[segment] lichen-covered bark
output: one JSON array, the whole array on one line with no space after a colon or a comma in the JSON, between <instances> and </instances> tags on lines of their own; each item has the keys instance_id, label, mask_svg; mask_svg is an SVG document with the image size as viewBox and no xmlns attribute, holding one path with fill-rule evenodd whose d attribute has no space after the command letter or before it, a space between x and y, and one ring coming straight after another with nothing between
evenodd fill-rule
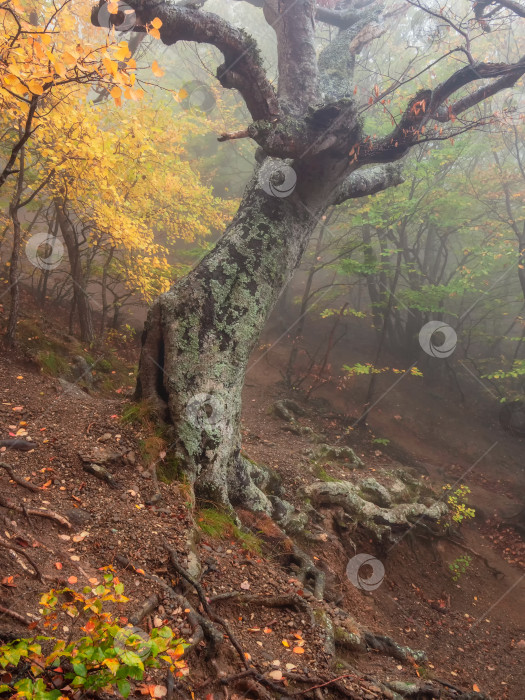
<instances>
[{"instance_id":1,"label":"lichen-covered bark","mask_svg":"<svg viewBox=\"0 0 525 700\"><path fill-rule=\"evenodd\" d=\"M215 247L192 272L156 301L150 310L143 337L137 396L149 401L158 414L172 429L173 438L170 450L194 486L197 498L225 506L238 505L274 515L280 499L269 499L264 492L269 477L266 472L242 457L240 430L241 396L247 364L266 321L283 289L296 269L315 226L335 197L354 197L365 196L369 187L373 192L402 182L399 172L392 168L371 168L363 175L346 177L347 169L343 167L328 174L328 166L320 161L317 173L301 176L302 163L294 162L299 175L296 190L287 197L274 196L267 191L273 169L290 168L285 162L267 159L251 181L235 218Z\"/></svg>"},{"instance_id":2,"label":"lichen-covered bark","mask_svg":"<svg viewBox=\"0 0 525 700\"><path fill-rule=\"evenodd\" d=\"M328 207L401 183L399 171L392 166L363 169L370 165L394 163L427 138L433 122L452 125L441 138L461 133L470 126L453 127L456 117L501 91L511 87L525 74L525 58L510 64L471 61L433 89L420 90L412 96L389 134L380 138L365 133L359 98L354 96L353 75L355 56L383 32L388 11L368 0L340 0L333 9L320 7L315 0L246 0L259 7L276 34L279 70L277 94L267 75L254 39L218 16L200 9L203 3L173 3L160 0L126 0L136 15L135 31L144 32L155 18L161 20L160 39L168 46L184 40L213 45L222 52L225 61L216 71L221 86L239 90L254 121L243 130L221 136L221 140L251 138L260 148L261 158L291 159L298 185L291 197L272 196L252 181L235 219L213 251L188 276L160 298L151 309L144 334L137 395L148 398L174 430L172 450L194 485L197 497L226 505L241 503L244 507L271 512L270 501L263 492L265 474L241 456L240 422L241 394L247 362L271 309L296 268L316 222ZM317 56L315 42L315 18L339 29L333 41ZM482 79L489 83L456 99L457 92ZM98 24L98 8L93 8L92 22ZM411 508L401 516L417 515Z\"/></svg>"},{"instance_id":3,"label":"lichen-covered bark","mask_svg":"<svg viewBox=\"0 0 525 700\"><path fill-rule=\"evenodd\" d=\"M139 376L138 396L151 401L167 423L173 426L173 444L171 448L193 484L198 498L225 505L241 503L245 506L271 513L271 503L259 487L264 485L264 473L241 456L240 420L241 396L247 364L264 324L280 293L298 264L321 211L311 212L303 204L299 195L283 198L268 195L253 180L236 217L215 248L190 274L157 300L150 311L144 334Z\"/></svg>"}]
</instances>

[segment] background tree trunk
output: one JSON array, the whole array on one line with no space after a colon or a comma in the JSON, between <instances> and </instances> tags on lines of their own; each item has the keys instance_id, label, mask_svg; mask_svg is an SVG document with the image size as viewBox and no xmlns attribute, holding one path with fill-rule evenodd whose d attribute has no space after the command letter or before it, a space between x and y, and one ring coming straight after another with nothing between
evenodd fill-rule
<instances>
[{"instance_id":1,"label":"background tree trunk","mask_svg":"<svg viewBox=\"0 0 525 700\"><path fill-rule=\"evenodd\" d=\"M78 245L77 236L73 226L69 220L65 208L65 203L56 201L56 208L57 218L62 235L67 248L73 286L73 306L77 311L81 334L81 340L85 342L92 342L94 334L91 309L87 293L85 287L85 277L82 268L82 264Z\"/></svg>"},{"instance_id":2,"label":"background tree trunk","mask_svg":"<svg viewBox=\"0 0 525 700\"><path fill-rule=\"evenodd\" d=\"M9 213L13 227L13 241L10 262L9 276L10 290L10 310L6 338L7 345L11 346L15 346L17 325L19 316L20 296L20 253L22 238L21 224L19 217L19 211L21 204L21 198L24 187L25 163L25 146L22 145L19 156L19 171L17 177L17 182L13 196L9 206Z\"/></svg>"}]
</instances>

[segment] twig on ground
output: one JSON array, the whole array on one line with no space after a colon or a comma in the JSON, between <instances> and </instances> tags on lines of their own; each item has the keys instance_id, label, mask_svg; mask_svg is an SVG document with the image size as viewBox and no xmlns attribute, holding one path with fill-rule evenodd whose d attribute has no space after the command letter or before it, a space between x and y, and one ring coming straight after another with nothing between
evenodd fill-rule
<instances>
[{"instance_id":1,"label":"twig on ground","mask_svg":"<svg viewBox=\"0 0 525 700\"><path fill-rule=\"evenodd\" d=\"M47 518L55 521L69 529L73 529L71 523L63 516L52 511L27 508L18 505L7 499L0 496L0 506L10 510L24 514L37 516Z\"/></svg>"},{"instance_id":2,"label":"twig on ground","mask_svg":"<svg viewBox=\"0 0 525 700\"><path fill-rule=\"evenodd\" d=\"M19 554L27 559L27 560L33 568L35 572L35 578L37 578L43 582L43 577L39 569L30 556L21 548L17 546L2 538L0 538L0 546L13 551Z\"/></svg>"},{"instance_id":3,"label":"twig on ground","mask_svg":"<svg viewBox=\"0 0 525 700\"><path fill-rule=\"evenodd\" d=\"M32 622L22 615L5 607L0 604L0 613L11 617L26 626L29 626Z\"/></svg>"},{"instance_id":4,"label":"twig on ground","mask_svg":"<svg viewBox=\"0 0 525 700\"><path fill-rule=\"evenodd\" d=\"M8 474L11 479L17 484L22 487L33 492L41 492L42 489L30 483L25 481L21 478L16 475L11 466L3 462L0 462L0 468L4 469Z\"/></svg>"}]
</instances>

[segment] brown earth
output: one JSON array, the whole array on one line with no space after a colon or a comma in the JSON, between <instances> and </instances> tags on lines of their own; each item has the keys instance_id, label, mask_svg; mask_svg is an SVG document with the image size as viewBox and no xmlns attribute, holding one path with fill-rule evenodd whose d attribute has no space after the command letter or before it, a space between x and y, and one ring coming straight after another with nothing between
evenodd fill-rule
<instances>
[{"instance_id":1,"label":"brown earth","mask_svg":"<svg viewBox=\"0 0 525 700\"><path fill-rule=\"evenodd\" d=\"M525 695L525 653L518 643L525 638L525 553L522 539L501 521L502 511L517 505L523 482L519 454L523 444L470 415L468 421L452 400L439 412L441 424L436 423L433 403L421 390L416 401L408 388L390 392L370 417L368 428L346 432L359 412L359 391L339 391L327 383L311 402L303 403L309 413L298 422L325 436L327 443L351 444L366 464L362 475L376 475L385 467L414 466L439 493L443 484L460 478L472 488L472 504L482 516L462 527L460 545L408 535L395 546L379 547L363 532L354 537L355 551L345 545L328 529L309 551L317 565L331 572L332 586L342 601L323 604L335 617L343 610L352 614L362 627L428 653L428 665L420 667L372 652L344 659L355 672L334 668L319 631L301 610L242 605L230 600L216 605L217 612L228 620L245 653L262 674L293 663L292 672L311 679L311 686L350 673L341 683L359 698L384 697L372 680L434 679L445 697L455 697L476 687L496 700L522 700ZM120 386L114 398L64 389L57 380L45 375L23 357L9 352L0 357L0 440L22 428L39 446L31 452L8 451L0 456L17 477L43 489L29 492L0 471L0 496L26 509L46 509L70 518L71 530L49 519L0 507L3 537L13 541L35 561L44 580L36 580L25 558L0 547L0 606L37 622L42 593L74 576L80 588L101 575L99 568L113 563L130 599L119 614L130 618L158 587L147 578L119 562L118 557L175 585L163 545L166 541L186 564L188 532L203 519L184 484L159 484L162 500L152 507L145 504L155 493L140 442L152 437L142 428L121 422L132 389ZM285 396L277 368L286 355L280 347L269 355L258 352L245 386L243 422L244 450L251 459L279 471L288 501L300 506L299 488L319 478L305 452L313 446L308 436L289 433L289 426L269 411L274 401ZM204 570L201 581L207 597L231 591L264 596L296 593L311 601L281 556L287 543L272 543L271 533L262 533L263 554L247 550L243 541L224 533L221 540L201 532L197 548ZM382 585L370 594L354 588L345 574L346 564L356 551L372 554L384 563L386 574ZM119 458L108 467L119 485L115 489L83 470L80 456L96 448L134 455L135 463ZM201 648L190 658L190 674L183 682L194 698L222 697L218 684L209 680ZM166 598L157 612L143 620L146 629L158 616L186 639L192 634L184 610ZM243 670L239 659L227 641L218 661L219 670L231 675ZM473 562L457 582L453 582L447 565L472 550ZM0 636L29 634L10 614L0 613ZM347 467L327 462L324 477L344 478ZM283 692L307 691L308 684L289 681ZM494 442L498 443L477 469L467 470ZM374 435L392 440L389 445L373 443ZM239 697L257 697L249 691L230 690ZM199 603L192 592L186 593L195 606ZM292 652L301 641L304 654Z\"/></svg>"}]
</instances>

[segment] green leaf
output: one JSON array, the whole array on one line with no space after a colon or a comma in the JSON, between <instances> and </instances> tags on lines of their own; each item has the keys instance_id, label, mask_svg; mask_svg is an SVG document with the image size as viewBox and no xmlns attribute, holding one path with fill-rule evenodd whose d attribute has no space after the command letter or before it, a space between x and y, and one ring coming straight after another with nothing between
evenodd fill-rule
<instances>
[{"instance_id":1,"label":"green leaf","mask_svg":"<svg viewBox=\"0 0 525 700\"><path fill-rule=\"evenodd\" d=\"M117 681L117 686L119 691L124 698L128 697L131 691L131 687L129 682L126 680L122 679Z\"/></svg>"},{"instance_id":2,"label":"green leaf","mask_svg":"<svg viewBox=\"0 0 525 700\"><path fill-rule=\"evenodd\" d=\"M74 671L77 676L80 676L85 678L87 675L87 670L84 664L80 663L73 663L72 666Z\"/></svg>"}]
</instances>

